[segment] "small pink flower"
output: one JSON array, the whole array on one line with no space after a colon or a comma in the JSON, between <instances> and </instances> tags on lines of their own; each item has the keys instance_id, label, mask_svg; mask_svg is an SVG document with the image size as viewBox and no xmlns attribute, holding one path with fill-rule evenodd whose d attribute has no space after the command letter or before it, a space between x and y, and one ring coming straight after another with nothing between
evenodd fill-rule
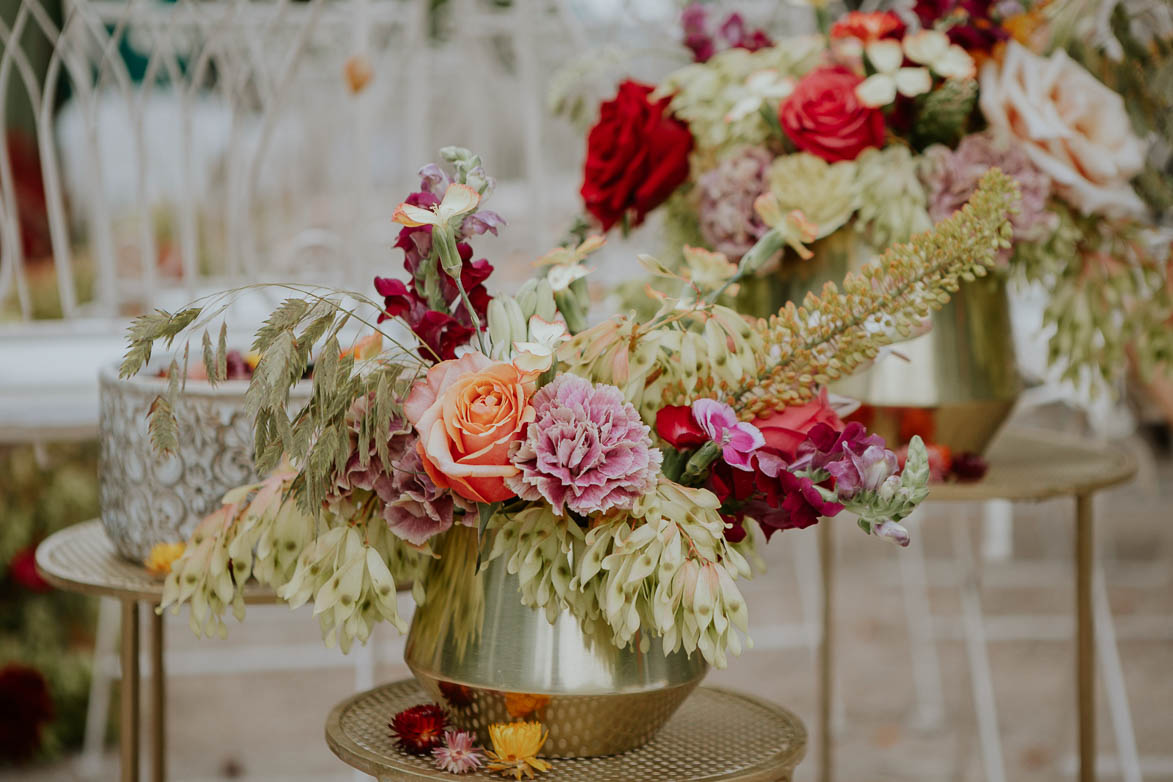
<instances>
[{"instance_id":1,"label":"small pink flower","mask_svg":"<svg viewBox=\"0 0 1173 782\"><path fill-rule=\"evenodd\" d=\"M692 414L697 423L713 441L721 445L724 461L732 467L748 471L752 469L750 462L751 456L760 448L765 445L765 438L756 426L738 420L732 408L727 404L711 399L698 399L692 403Z\"/></svg>"},{"instance_id":2,"label":"small pink flower","mask_svg":"<svg viewBox=\"0 0 1173 782\"><path fill-rule=\"evenodd\" d=\"M484 759L479 749L474 746L474 739L471 733L464 731L446 731L444 735L444 743L432 750L436 765L440 770L455 774L467 773L479 768L483 763Z\"/></svg>"}]
</instances>

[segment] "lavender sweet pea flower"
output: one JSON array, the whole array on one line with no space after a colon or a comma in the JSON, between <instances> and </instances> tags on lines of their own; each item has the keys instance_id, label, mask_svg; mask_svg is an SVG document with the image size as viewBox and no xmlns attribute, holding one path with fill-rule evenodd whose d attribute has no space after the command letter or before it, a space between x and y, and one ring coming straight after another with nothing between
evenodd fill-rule
<instances>
[{"instance_id":1,"label":"lavender sweet pea flower","mask_svg":"<svg viewBox=\"0 0 1173 782\"><path fill-rule=\"evenodd\" d=\"M873 534L885 540L901 547L907 547L910 542L910 536L908 530L900 524L891 520L887 520L881 523L873 525Z\"/></svg>"},{"instance_id":2,"label":"lavender sweet pea flower","mask_svg":"<svg viewBox=\"0 0 1173 782\"><path fill-rule=\"evenodd\" d=\"M746 471L752 470L751 458L758 449L765 445L765 438L756 426L738 420L732 408L728 405L713 399L698 399L692 403L692 414L697 423L712 440L721 446L724 461L731 466Z\"/></svg>"},{"instance_id":3,"label":"lavender sweet pea flower","mask_svg":"<svg viewBox=\"0 0 1173 782\"><path fill-rule=\"evenodd\" d=\"M505 220L496 213L490 210L481 210L464 218L462 225L461 232L464 237L483 234L487 232L497 235L500 227L506 225Z\"/></svg>"},{"instance_id":4,"label":"lavender sweet pea flower","mask_svg":"<svg viewBox=\"0 0 1173 782\"><path fill-rule=\"evenodd\" d=\"M437 196L442 196L450 183L450 179L446 173L435 163L429 163L421 168L418 173L421 178L421 190L425 191Z\"/></svg>"},{"instance_id":5,"label":"lavender sweet pea flower","mask_svg":"<svg viewBox=\"0 0 1173 782\"><path fill-rule=\"evenodd\" d=\"M843 448L841 459L826 463L825 468L835 479L836 492L842 500L849 501L862 491L876 492L890 476L895 475L899 468L898 460L895 454L883 446L872 444L858 452L850 448Z\"/></svg>"}]
</instances>

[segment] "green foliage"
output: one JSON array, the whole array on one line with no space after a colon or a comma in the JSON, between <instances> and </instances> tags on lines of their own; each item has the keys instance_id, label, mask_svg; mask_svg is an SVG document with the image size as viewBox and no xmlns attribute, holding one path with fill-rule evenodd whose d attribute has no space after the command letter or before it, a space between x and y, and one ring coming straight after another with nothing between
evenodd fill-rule
<instances>
[{"instance_id":1,"label":"green foliage","mask_svg":"<svg viewBox=\"0 0 1173 782\"><path fill-rule=\"evenodd\" d=\"M917 121L914 126L913 144L919 151L935 143L955 147L969 128L978 95L978 82L973 79L951 79L945 81L940 87L917 98Z\"/></svg>"},{"instance_id":2,"label":"green foliage","mask_svg":"<svg viewBox=\"0 0 1173 782\"><path fill-rule=\"evenodd\" d=\"M1051 293L1044 314L1044 324L1053 330L1048 342L1049 360L1063 369L1063 377L1096 393L1102 385L1114 386L1130 362L1130 352L1143 376L1150 376L1159 366L1173 363L1173 330L1168 326L1173 315L1173 296L1168 283L1169 246L1160 251L1152 247L1153 239L1139 224L1080 214L1056 199L1049 208L1059 217L1059 226L1046 241L1016 244L1013 265L1021 279L1042 283Z\"/></svg>"}]
</instances>

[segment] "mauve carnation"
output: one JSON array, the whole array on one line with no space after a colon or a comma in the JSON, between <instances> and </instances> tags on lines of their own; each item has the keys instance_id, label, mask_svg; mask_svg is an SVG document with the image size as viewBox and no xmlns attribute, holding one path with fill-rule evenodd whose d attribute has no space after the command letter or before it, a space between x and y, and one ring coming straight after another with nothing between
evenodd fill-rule
<instances>
[{"instance_id":1,"label":"mauve carnation","mask_svg":"<svg viewBox=\"0 0 1173 782\"><path fill-rule=\"evenodd\" d=\"M349 417L352 452L345 469L336 476L335 493L331 499L336 502L347 497L356 489L374 492L383 503L383 516L393 534L415 545L423 545L431 537L447 530L452 526L457 508L471 511L471 506L458 499L455 495L436 486L424 469L416 446L417 438L406 422L393 420L387 445L391 471L385 470L373 438L370 444L365 467L358 452L358 428L369 404L368 398L359 398L352 407Z\"/></svg>"},{"instance_id":2,"label":"mauve carnation","mask_svg":"<svg viewBox=\"0 0 1173 782\"><path fill-rule=\"evenodd\" d=\"M709 247L725 254L735 260L741 257L768 229L755 212L753 204L756 198L768 189L766 176L772 157L766 150L756 147L748 147L726 158L715 167L701 176L698 183L700 192L699 223L701 233Z\"/></svg>"},{"instance_id":3,"label":"mauve carnation","mask_svg":"<svg viewBox=\"0 0 1173 782\"><path fill-rule=\"evenodd\" d=\"M512 461L521 471L518 475L506 478L507 485L523 499L531 501L546 500L557 515L563 515L568 510L584 516L607 511L613 508L628 509L636 499L652 489L657 481L663 454L652 446L649 427L643 423L634 407L625 401L621 391L613 386L593 383L573 375L562 375L536 393L531 400L537 417L527 428L526 437L513 446Z\"/></svg>"},{"instance_id":4,"label":"mauve carnation","mask_svg":"<svg viewBox=\"0 0 1173 782\"><path fill-rule=\"evenodd\" d=\"M1018 182L1021 194L1019 213L1012 216L1015 239L1029 241L1043 239L1056 226L1052 213L1048 211L1047 204L1051 191L1051 180L1031 160L1021 145L1009 138L987 131L965 137L955 151L943 146L934 146L925 151L922 177L928 196L928 211L934 223L944 220L964 205L976 189L980 178L992 167L997 167Z\"/></svg>"}]
</instances>

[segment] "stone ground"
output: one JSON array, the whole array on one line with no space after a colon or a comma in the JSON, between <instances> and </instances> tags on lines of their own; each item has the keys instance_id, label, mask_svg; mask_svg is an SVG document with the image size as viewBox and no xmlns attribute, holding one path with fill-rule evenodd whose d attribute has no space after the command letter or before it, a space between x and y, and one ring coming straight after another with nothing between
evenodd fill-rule
<instances>
[{"instance_id":1,"label":"stone ground","mask_svg":"<svg viewBox=\"0 0 1173 782\"><path fill-rule=\"evenodd\" d=\"M984 779L960 616L954 531L959 527L980 547L981 509L972 505L929 505L912 530L925 558L945 709L942 721L926 724L918 708L898 557L907 555L863 536L850 524L838 524L837 620L839 689L843 696L836 742L837 779L847 782L890 780L975 780ZM323 721L331 707L357 687L352 661L321 648L312 618L275 607L252 610L248 626L231 628L228 641L195 641L181 621L170 621L167 633L171 658L169 740L171 779L179 781L238 779L253 782L322 782L357 778L330 754L323 739ZM1071 500L1015 506L1013 559L980 565L981 593L1007 779L1017 782L1044 782L1074 778L1075 690L1072 630ZM1125 443L1141 460L1141 472L1135 484L1098 497L1098 542L1144 779L1173 779L1173 516L1173 459L1146 441L1136 437ZM786 705L815 728L814 661L802 625L804 600L817 601L813 578L807 571L815 559L813 530L781 536L766 551L769 571L746 586L757 645L706 682L746 690ZM117 757L112 747L95 770L83 775L74 759L31 771L0 773L0 782L60 782L117 778ZM1102 672L1097 711L1102 779L1121 779ZM383 627L376 646L376 682L403 677L402 643ZM815 737L795 779L805 782L815 779ZM302 662L317 669L294 670Z\"/></svg>"}]
</instances>

